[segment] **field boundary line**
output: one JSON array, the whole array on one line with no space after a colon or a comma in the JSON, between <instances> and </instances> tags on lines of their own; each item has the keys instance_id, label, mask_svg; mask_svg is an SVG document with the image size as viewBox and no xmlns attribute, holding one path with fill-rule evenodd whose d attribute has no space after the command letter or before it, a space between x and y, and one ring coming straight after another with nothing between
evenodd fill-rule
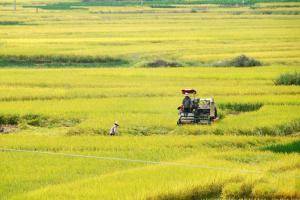
<instances>
[{"instance_id":1,"label":"field boundary line","mask_svg":"<svg viewBox=\"0 0 300 200\"><path fill-rule=\"evenodd\" d=\"M154 161L148 160L134 159L115 157L98 156L90 155L75 154L65 153L47 151L27 150L17 149L5 148L0 148L0 151L5 152L19 152L32 153L39 154L52 155L56 155L68 157L89 158L102 160L119 161L136 163L153 164L157 165L174 166L193 168L197 168L213 170L232 172L234 171L236 172L250 174L262 174L267 173L273 175L277 175L277 173L268 172L268 171L257 170L237 169L221 167L217 167L205 165L193 164L174 162ZM294 177L289 177L292 178L300 178L300 176L296 176Z\"/></svg>"}]
</instances>

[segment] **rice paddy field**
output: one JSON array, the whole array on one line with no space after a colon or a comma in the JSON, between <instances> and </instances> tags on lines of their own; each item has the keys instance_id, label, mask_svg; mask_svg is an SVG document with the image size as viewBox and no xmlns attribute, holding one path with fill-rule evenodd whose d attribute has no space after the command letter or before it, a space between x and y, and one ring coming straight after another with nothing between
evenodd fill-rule
<instances>
[{"instance_id":1,"label":"rice paddy field","mask_svg":"<svg viewBox=\"0 0 300 200\"><path fill-rule=\"evenodd\" d=\"M9 0L2 0L0 4L0 199L157 199L300 199L300 88L298 84L280 85L276 80L282 74L300 74L300 3L287 1L280 2L262 1L239 3L232 1L144 1L142 7L140 2L128 1L75 1L50 0L42 3L29 0L18 0L15 12ZM193 125L177 126L178 113L177 108L182 102L182 88L196 88L199 97L214 97L220 119L210 125ZM260 61L260 66L248 67L219 66L219 64L243 54ZM108 136L109 129L116 120L120 125L117 136ZM171 63L175 66L156 66L152 63Z\"/></svg>"}]
</instances>

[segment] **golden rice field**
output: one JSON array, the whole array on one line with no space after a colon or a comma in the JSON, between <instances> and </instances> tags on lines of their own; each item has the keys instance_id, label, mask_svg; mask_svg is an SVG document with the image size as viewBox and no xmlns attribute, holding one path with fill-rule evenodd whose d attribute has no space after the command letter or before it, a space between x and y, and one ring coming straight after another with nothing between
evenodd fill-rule
<instances>
[{"instance_id":1,"label":"golden rice field","mask_svg":"<svg viewBox=\"0 0 300 200\"><path fill-rule=\"evenodd\" d=\"M4 0L0 5L0 123L9 133L0 133L0 199L39 199L158 199L162 200L181 199L300 199L300 87L296 85L275 85L274 80L282 74L300 72L300 8L300 3L260 3L250 6L222 6L215 4L180 5L175 8L152 8L148 6L89 6L78 9L39 9L37 14L31 0L18 0L17 11L13 11L9 0ZM182 100L181 88L196 88L199 96L214 97L217 106L220 119L211 125L195 125L177 126L178 107ZM211 67L212 63L229 59L242 54L250 56L262 62L264 66L252 67ZM145 63L159 59L183 63L184 67L161 67L155 68L143 67ZM85 65L85 61L95 57L121 59L129 62L120 65L108 62L104 67L96 61L91 65ZM120 124L118 137L108 136L108 131L115 120ZM50 66L46 65L44 59L58 59ZM46 3L61 3L61 0L51 0ZM72 62L63 60L71 58Z\"/></svg>"},{"instance_id":2,"label":"golden rice field","mask_svg":"<svg viewBox=\"0 0 300 200\"><path fill-rule=\"evenodd\" d=\"M74 55L83 56L87 55L102 56L108 56L127 59L135 66L139 66L146 61L156 59L169 59L201 65L234 57L242 53L256 58L268 65L275 64L299 65L300 20L298 15L292 15L287 12L300 12L300 3L285 3L271 4L258 4L257 10L249 7L225 8L215 5L182 6L178 8L120 7L90 7L80 10L46 10L40 9L38 14L34 8L23 8L22 5L32 5L31 1L27 0L24 3L20 2L17 12L9 11L10 7L4 4L1 8L5 10L0 13L1 21L14 21L22 25L1 26L0 33L0 55ZM268 11L279 13L265 15L260 13ZM196 9L198 13L191 13L192 8Z\"/></svg>"},{"instance_id":3,"label":"golden rice field","mask_svg":"<svg viewBox=\"0 0 300 200\"><path fill-rule=\"evenodd\" d=\"M146 135L155 134L202 134L207 133L230 134L270 135L286 135L299 130L300 90L299 86L275 86L272 81L282 72L294 72L298 67L285 67L275 66L273 67L241 68L163 68L156 69L132 68L118 68L90 69L1 69L0 110L3 115L18 115L35 114L59 120L66 119L78 119L79 123L67 130L67 134L107 134L107 130L116 119L122 126L120 134ZM186 87L198 88L200 96L213 96L220 107L219 111L223 116L221 120L211 126L178 127L176 123L177 119L177 107L181 102L182 98L180 90ZM245 112L228 108L231 104L244 106L259 105L252 110Z\"/></svg>"}]
</instances>

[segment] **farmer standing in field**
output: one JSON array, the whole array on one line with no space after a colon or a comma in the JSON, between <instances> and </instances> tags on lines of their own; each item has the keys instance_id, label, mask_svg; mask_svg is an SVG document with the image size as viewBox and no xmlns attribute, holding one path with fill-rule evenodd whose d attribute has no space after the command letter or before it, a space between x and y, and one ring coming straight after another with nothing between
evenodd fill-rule
<instances>
[{"instance_id":1,"label":"farmer standing in field","mask_svg":"<svg viewBox=\"0 0 300 200\"><path fill-rule=\"evenodd\" d=\"M117 120L111 128L109 134L110 135L112 136L117 135L117 130L119 126Z\"/></svg>"}]
</instances>

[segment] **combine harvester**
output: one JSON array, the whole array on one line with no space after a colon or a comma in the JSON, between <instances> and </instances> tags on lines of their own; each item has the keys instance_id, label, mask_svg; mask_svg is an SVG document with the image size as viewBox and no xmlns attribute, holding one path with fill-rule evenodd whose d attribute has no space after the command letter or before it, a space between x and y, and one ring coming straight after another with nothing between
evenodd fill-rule
<instances>
[{"instance_id":1,"label":"combine harvester","mask_svg":"<svg viewBox=\"0 0 300 200\"><path fill-rule=\"evenodd\" d=\"M218 119L217 113L217 109L213 98L197 98L195 97L197 92L193 89L182 89L182 94L186 96L185 97L183 101L181 106L178 107L179 113L179 118L177 122L178 125L187 124L210 124ZM192 94L193 98L190 97Z\"/></svg>"}]
</instances>

